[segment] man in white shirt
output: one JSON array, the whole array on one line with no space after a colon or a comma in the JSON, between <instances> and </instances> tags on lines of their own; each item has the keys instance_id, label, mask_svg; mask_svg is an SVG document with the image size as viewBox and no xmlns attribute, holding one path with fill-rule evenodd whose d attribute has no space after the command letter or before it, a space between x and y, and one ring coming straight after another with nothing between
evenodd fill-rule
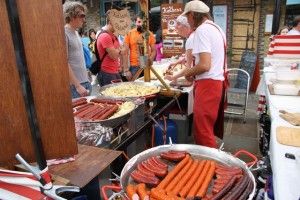
<instances>
[{"instance_id":1,"label":"man in white shirt","mask_svg":"<svg viewBox=\"0 0 300 200\"><path fill-rule=\"evenodd\" d=\"M225 50L226 44L226 38L224 33L220 27L213 22L209 12L209 7L201 1L195 0L186 3L183 15L187 16L188 21L190 25L195 31L192 48L192 53L195 58L195 66L187 70L184 75L186 79L191 81L194 80L194 105L193 109L194 113L194 137L196 144L217 148L216 141L214 135L223 138L224 114L224 105L225 83L224 72L226 68Z\"/></svg>"},{"instance_id":2,"label":"man in white shirt","mask_svg":"<svg viewBox=\"0 0 300 200\"><path fill-rule=\"evenodd\" d=\"M286 34L289 35L300 35L300 16L296 16L293 21L293 28Z\"/></svg>"}]
</instances>

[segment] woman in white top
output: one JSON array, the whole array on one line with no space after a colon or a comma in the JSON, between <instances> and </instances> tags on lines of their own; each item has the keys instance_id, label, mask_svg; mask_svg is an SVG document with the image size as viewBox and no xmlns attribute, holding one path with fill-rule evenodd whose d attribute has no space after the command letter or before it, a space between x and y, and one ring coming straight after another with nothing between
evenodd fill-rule
<instances>
[{"instance_id":1,"label":"woman in white top","mask_svg":"<svg viewBox=\"0 0 300 200\"><path fill-rule=\"evenodd\" d=\"M209 12L209 7L201 1L195 0L197 1L191 1L186 4L183 15L187 16L188 21L191 27L195 29L195 32L192 44L192 53L195 58L195 66L187 70L184 75L187 80L194 81L194 136L196 144L217 148L216 141L214 135L223 138L224 99L225 89L224 72L226 68L225 50L226 46L226 38L224 33L219 26L212 21Z\"/></svg>"},{"instance_id":2,"label":"woman in white top","mask_svg":"<svg viewBox=\"0 0 300 200\"><path fill-rule=\"evenodd\" d=\"M193 31L190 26L187 20L186 16L183 16L181 15L177 17L176 22L176 27L177 33L181 36L185 38L187 38L185 45L185 57L182 58L177 61L177 62L170 64L169 68L171 68L177 65L177 64L181 64L185 62L186 67L188 68L192 66L193 62L192 48L193 36L194 35ZM183 76L186 70L186 68L184 69L175 75L167 75L166 74L165 79L172 81L177 79Z\"/></svg>"}]
</instances>

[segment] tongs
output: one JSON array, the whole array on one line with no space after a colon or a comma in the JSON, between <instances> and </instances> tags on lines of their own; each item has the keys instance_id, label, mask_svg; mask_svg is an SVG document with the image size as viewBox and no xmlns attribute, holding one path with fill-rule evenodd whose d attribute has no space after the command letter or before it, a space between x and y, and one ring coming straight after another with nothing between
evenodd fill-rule
<instances>
[{"instance_id":1,"label":"tongs","mask_svg":"<svg viewBox=\"0 0 300 200\"><path fill-rule=\"evenodd\" d=\"M41 183L41 187L40 188L42 193L43 193L47 196L52 198L56 200L66 200L66 199L59 196L58 195L65 192L79 192L80 190L80 188L76 186L69 186L57 185L53 185L51 181L50 175L48 171L48 167L47 167L43 170L42 171L37 168L30 165L22 158L20 154L16 154L16 159L22 164L23 164L26 169L31 172L36 179Z\"/></svg>"}]
</instances>

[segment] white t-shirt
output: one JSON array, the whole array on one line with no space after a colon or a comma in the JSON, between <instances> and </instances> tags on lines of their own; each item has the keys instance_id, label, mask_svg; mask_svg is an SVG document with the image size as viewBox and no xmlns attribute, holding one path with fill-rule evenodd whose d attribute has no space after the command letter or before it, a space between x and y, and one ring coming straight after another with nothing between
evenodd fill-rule
<instances>
[{"instance_id":1,"label":"white t-shirt","mask_svg":"<svg viewBox=\"0 0 300 200\"><path fill-rule=\"evenodd\" d=\"M192 32L189 36L186 41L185 48L185 50L188 50L193 48L193 40L195 32Z\"/></svg>"},{"instance_id":2,"label":"white t-shirt","mask_svg":"<svg viewBox=\"0 0 300 200\"><path fill-rule=\"evenodd\" d=\"M214 25L208 24L214 22L207 20L197 28L194 35L193 44L192 42L193 55L195 58L195 62L196 66L200 61L199 56L200 53L211 53L211 66L210 70L199 75L196 75L195 80L203 79L224 80L224 39L226 44L226 38L224 33L219 26L215 24Z\"/></svg>"},{"instance_id":3,"label":"white t-shirt","mask_svg":"<svg viewBox=\"0 0 300 200\"><path fill-rule=\"evenodd\" d=\"M292 29L286 34L289 35L300 35L300 31L293 29Z\"/></svg>"}]
</instances>

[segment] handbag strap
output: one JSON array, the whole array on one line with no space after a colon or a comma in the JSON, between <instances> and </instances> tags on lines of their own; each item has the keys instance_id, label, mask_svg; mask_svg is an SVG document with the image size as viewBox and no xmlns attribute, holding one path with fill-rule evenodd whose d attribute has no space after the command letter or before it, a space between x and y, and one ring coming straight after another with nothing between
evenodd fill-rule
<instances>
[{"instance_id":1,"label":"handbag strap","mask_svg":"<svg viewBox=\"0 0 300 200\"><path fill-rule=\"evenodd\" d=\"M103 33L109 33L105 30L101 29L101 30L96 39L95 44L95 55L97 59L97 60L101 61L100 64L100 68L102 64L102 62L105 58L107 54L107 53L106 49L105 52L102 58L103 59L100 59L99 52L98 53L97 43L99 36Z\"/></svg>"},{"instance_id":2,"label":"handbag strap","mask_svg":"<svg viewBox=\"0 0 300 200\"><path fill-rule=\"evenodd\" d=\"M224 50L224 55L223 70L224 70L223 74L224 78L225 88L226 90L229 86L229 83L226 64L227 64L227 60L226 51L227 48L226 41L219 27L214 23L208 22L210 21L206 21L203 23L209 24L217 28L220 33L223 40Z\"/></svg>"}]
</instances>

